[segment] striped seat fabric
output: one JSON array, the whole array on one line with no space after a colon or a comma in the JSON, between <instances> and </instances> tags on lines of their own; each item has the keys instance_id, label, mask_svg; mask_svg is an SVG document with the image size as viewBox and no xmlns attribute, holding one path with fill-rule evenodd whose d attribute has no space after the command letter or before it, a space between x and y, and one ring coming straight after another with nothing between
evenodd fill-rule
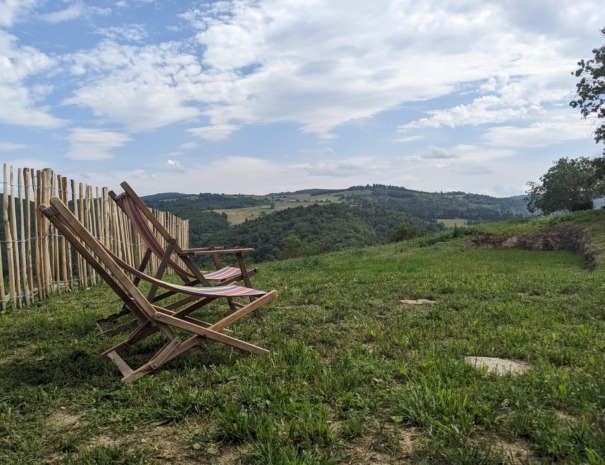
<instances>
[{"instance_id":1,"label":"striped seat fabric","mask_svg":"<svg viewBox=\"0 0 605 465\"><path fill-rule=\"evenodd\" d=\"M114 254L108 249L104 247L118 265L125 270L138 277L152 284L155 284L165 289L189 295L227 297L250 296L258 296L265 295L267 292L234 285L230 285L207 287L197 287L175 284L157 279L139 271L135 268L129 265Z\"/></svg>"},{"instance_id":2,"label":"striped seat fabric","mask_svg":"<svg viewBox=\"0 0 605 465\"><path fill-rule=\"evenodd\" d=\"M228 266L216 271L212 273L206 274L203 276L208 280L223 280L228 279L241 274L241 269Z\"/></svg>"}]
</instances>

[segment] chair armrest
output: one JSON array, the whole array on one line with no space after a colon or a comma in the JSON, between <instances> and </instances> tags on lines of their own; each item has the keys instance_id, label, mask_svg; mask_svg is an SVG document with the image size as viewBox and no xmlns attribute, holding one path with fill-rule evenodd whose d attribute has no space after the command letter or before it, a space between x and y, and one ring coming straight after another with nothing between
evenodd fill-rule
<instances>
[{"instance_id":1,"label":"chair armrest","mask_svg":"<svg viewBox=\"0 0 605 465\"><path fill-rule=\"evenodd\" d=\"M211 247L191 248L186 249L182 249L183 253L192 253L196 251L200 251L217 250L222 250L225 248L222 246L215 246Z\"/></svg>"},{"instance_id":2,"label":"chair armrest","mask_svg":"<svg viewBox=\"0 0 605 465\"><path fill-rule=\"evenodd\" d=\"M255 250L252 248L241 248L239 249L217 249L211 250L205 249L183 249L181 255L187 256L194 255L203 255L222 254L245 253L249 252L253 252Z\"/></svg>"}]
</instances>

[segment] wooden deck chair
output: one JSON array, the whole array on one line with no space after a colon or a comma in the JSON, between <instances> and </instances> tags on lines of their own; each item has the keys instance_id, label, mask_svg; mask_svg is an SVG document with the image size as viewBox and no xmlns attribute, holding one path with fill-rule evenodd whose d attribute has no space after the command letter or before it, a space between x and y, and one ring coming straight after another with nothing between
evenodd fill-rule
<instances>
[{"instance_id":1,"label":"wooden deck chair","mask_svg":"<svg viewBox=\"0 0 605 465\"><path fill-rule=\"evenodd\" d=\"M219 286L243 281L246 287L251 287L250 277L258 273L258 268L248 270L243 257L243 253L255 251L252 249L245 249L239 248L226 250L222 247L211 247L188 249L182 249L175 238L168 232L134 191L127 182L120 184L125 191L117 196L112 190L109 194L121 210L125 213L148 247L139 266L138 270L144 272L148 265L153 253L161 260L155 277L161 280L167 268L171 268L182 280L185 285L192 286L200 284L206 287L211 286L210 281L219 281ZM103 330L102 324L114 321L131 312L126 307L122 307L121 311L115 313L96 322L102 335L111 336L137 325L136 319L112 329ZM216 268L215 272L204 274L193 264L189 257L193 255L211 255ZM222 267L220 261L219 254L235 254L239 267ZM152 285L147 298L151 303L160 301L173 294L166 293L157 295L158 286ZM162 246L148 224L151 223L168 244L166 248ZM241 303L234 301L232 297L226 297L232 311L244 306ZM183 268L172 259L173 254L179 255L187 269ZM261 311L257 309L254 313L257 318L261 318ZM134 284L138 286L140 280L135 277ZM250 295L250 301L254 301L255 297Z\"/></svg>"},{"instance_id":2,"label":"wooden deck chair","mask_svg":"<svg viewBox=\"0 0 605 465\"><path fill-rule=\"evenodd\" d=\"M266 354L267 350L229 336L228 326L277 297L277 291L266 292L238 286L233 284L207 287L198 287L168 283L147 275L124 262L101 243L83 226L58 197L51 197L49 206L43 204L39 207L42 212L104 280L120 298L128 309L137 316L139 322L137 328L121 343L104 352L117 366L123 376L123 381L130 382L152 372L170 360L207 338L256 354ZM218 298L228 296L253 296L258 298L214 324L206 323L186 315ZM162 332L169 341L146 363L133 371L117 353L158 332ZM146 298L124 272L163 288L173 294L184 294L186 297L163 308L155 305ZM194 334L183 342L173 328L177 328ZM172 310L185 306L179 311Z\"/></svg>"}]
</instances>

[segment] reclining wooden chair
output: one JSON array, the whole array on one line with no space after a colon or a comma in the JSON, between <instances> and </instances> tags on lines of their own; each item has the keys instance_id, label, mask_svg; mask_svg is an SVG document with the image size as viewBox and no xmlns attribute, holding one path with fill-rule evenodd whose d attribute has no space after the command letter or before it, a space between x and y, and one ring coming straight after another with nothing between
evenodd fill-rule
<instances>
[{"instance_id":1,"label":"reclining wooden chair","mask_svg":"<svg viewBox=\"0 0 605 465\"><path fill-rule=\"evenodd\" d=\"M104 280L120 298L126 308L138 317L138 326L124 341L103 353L113 360L124 377L121 381L130 382L152 372L170 360L207 338L256 354L266 354L267 350L229 336L230 331L225 328L278 296L275 290L268 293L231 284L209 287L198 287L169 283L147 275L124 262L101 243L81 224L58 197L51 197L49 206L43 204L39 207L42 212ZM202 322L186 315L218 298L235 296L257 297L257 299L214 324ZM132 370L117 353L150 336L160 330L169 340L148 362L136 370ZM130 280L125 271L142 280L165 289L173 295L183 293L186 297L163 308L156 305L146 299L135 284ZM188 340L182 341L173 328L178 328L194 334ZM180 311L172 311L184 306Z\"/></svg>"},{"instance_id":2,"label":"reclining wooden chair","mask_svg":"<svg viewBox=\"0 0 605 465\"><path fill-rule=\"evenodd\" d=\"M167 268L171 268L182 280L185 285L190 286L201 284L205 287L211 287L210 281L219 281L220 286L243 281L246 287L251 287L250 277L258 273L258 268L248 270L243 257L243 253L255 251L252 248L245 249L239 248L226 250L222 247L211 247L188 249L182 249L175 238L168 232L134 191L125 181L121 185L125 192L117 196L112 190L109 194L121 210L125 213L148 247L137 271L145 272L153 253L161 260L155 278L161 280ZM111 336L137 325L137 319L132 320L115 328L104 330L100 324L110 323L129 313L128 308L124 306L120 311L96 322L102 335ZM205 275L194 265L189 257L196 255L211 255L217 271ZM222 267L218 254L235 254L239 268L228 266ZM151 303L160 301L173 294L167 293L156 295L158 287L153 284L146 299ZM162 246L148 224L151 223L168 244L166 248ZM231 296L226 298L232 311L244 306L234 301ZM172 259L172 254L177 254L188 269L183 268ZM254 313L257 318L261 318L260 310L256 309ZM137 287L141 280L135 277L134 283ZM256 297L251 296L249 301L253 301Z\"/></svg>"}]
</instances>

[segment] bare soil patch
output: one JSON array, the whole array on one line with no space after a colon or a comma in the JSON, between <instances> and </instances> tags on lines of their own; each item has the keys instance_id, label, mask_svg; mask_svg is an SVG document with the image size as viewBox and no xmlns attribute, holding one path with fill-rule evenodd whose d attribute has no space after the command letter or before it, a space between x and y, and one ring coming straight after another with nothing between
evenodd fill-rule
<instances>
[{"instance_id":1,"label":"bare soil patch","mask_svg":"<svg viewBox=\"0 0 605 465\"><path fill-rule=\"evenodd\" d=\"M381 440L376 437L375 434L368 434L350 444L349 448L350 454L348 463L361 465L372 464L393 464L397 465L402 464L407 464L414 450L414 443L420 435L404 428L399 428L399 439L400 449L394 454L390 453L382 448L380 444ZM395 425L391 428L385 427L384 434L394 433Z\"/></svg>"},{"instance_id":2,"label":"bare soil patch","mask_svg":"<svg viewBox=\"0 0 605 465\"><path fill-rule=\"evenodd\" d=\"M508 463L517 465L529 463L537 460L530 449L530 445L529 442L519 439L512 442L505 441L504 439L498 438L493 446L493 450L500 453L504 458L507 464Z\"/></svg>"},{"instance_id":3,"label":"bare soil patch","mask_svg":"<svg viewBox=\"0 0 605 465\"><path fill-rule=\"evenodd\" d=\"M53 427L58 429L67 427L75 425L81 417L80 415L73 415L61 410L49 416L47 420L47 424Z\"/></svg>"},{"instance_id":4,"label":"bare soil patch","mask_svg":"<svg viewBox=\"0 0 605 465\"><path fill-rule=\"evenodd\" d=\"M407 305L418 305L433 304L437 302L425 299L420 299L416 300L401 300L400 302Z\"/></svg>"},{"instance_id":5,"label":"bare soil patch","mask_svg":"<svg viewBox=\"0 0 605 465\"><path fill-rule=\"evenodd\" d=\"M518 374L526 372L531 367L528 363L521 361L507 360L498 358L488 357L466 356L465 361L469 364L480 370L484 368L487 364L489 368L487 372L502 375L509 373Z\"/></svg>"}]
</instances>

